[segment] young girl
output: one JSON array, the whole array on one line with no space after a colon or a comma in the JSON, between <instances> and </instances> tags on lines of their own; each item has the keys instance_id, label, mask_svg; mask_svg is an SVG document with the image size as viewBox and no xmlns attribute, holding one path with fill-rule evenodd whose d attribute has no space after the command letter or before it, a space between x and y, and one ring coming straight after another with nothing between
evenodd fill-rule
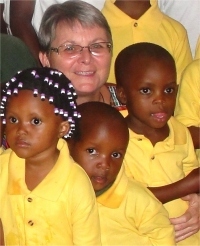
<instances>
[{"instance_id":1,"label":"young girl","mask_svg":"<svg viewBox=\"0 0 200 246\"><path fill-rule=\"evenodd\" d=\"M76 95L72 85L68 79L58 70L47 68L35 68L25 70L19 73L6 84L6 88L3 90L1 104L1 115L6 126L5 130L8 143L11 149L6 150L1 156L0 176L1 184L0 202L1 204L0 216L3 226L5 245L100 245L100 237L99 222L94 193L90 181L85 173L70 157L67 145L62 137L69 138L75 130L79 114L76 108Z\"/></svg>"}]
</instances>

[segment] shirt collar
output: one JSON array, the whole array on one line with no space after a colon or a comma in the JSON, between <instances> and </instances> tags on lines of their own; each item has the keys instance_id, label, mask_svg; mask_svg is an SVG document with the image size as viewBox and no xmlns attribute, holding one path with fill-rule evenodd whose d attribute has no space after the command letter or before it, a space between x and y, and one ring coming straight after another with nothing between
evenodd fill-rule
<instances>
[{"instance_id":1,"label":"shirt collar","mask_svg":"<svg viewBox=\"0 0 200 246\"><path fill-rule=\"evenodd\" d=\"M112 28L117 27L118 27L130 24L137 22L139 24L138 27L140 27L140 23L142 26L144 30L145 27L150 28L157 29L160 25L164 15L160 10L158 6L157 0L150 0L151 6L138 20L133 19L126 14L117 7L114 4L115 0L106 0L105 5L105 12L103 8L103 12L104 14L109 16L108 19L109 24Z\"/></svg>"},{"instance_id":2,"label":"shirt collar","mask_svg":"<svg viewBox=\"0 0 200 246\"><path fill-rule=\"evenodd\" d=\"M115 208L119 207L126 193L126 191L128 183L128 177L125 175L123 163L122 166L115 181L111 187L104 193L101 195L97 197L97 202L103 205L104 206L111 208Z\"/></svg>"},{"instance_id":3,"label":"shirt collar","mask_svg":"<svg viewBox=\"0 0 200 246\"><path fill-rule=\"evenodd\" d=\"M156 147L154 151L156 151L153 153L161 152L159 151L163 152L163 150L162 148L164 147L166 151L170 151L174 149L174 146L182 143L183 144L185 140L182 141L182 135L180 139L179 135L175 134L176 128L175 130L176 126L175 121L176 121L173 116L167 122L169 129L169 136L164 140L160 142L159 142L155 145ZM130 129L129 128L129 133L130 139L137 139L138 141L140 140L144 140L148 139L144 136L145 135L137 134Z\"/></svg>"}]
</instances>

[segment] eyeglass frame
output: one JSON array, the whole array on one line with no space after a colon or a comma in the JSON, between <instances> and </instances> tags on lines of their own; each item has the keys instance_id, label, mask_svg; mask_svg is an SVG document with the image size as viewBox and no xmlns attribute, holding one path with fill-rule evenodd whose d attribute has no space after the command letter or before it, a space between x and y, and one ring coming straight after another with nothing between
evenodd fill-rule
<instances>
[{"instance_id":1,"label":"eyeglass frame","mask_svg":"<svg viewBox=\"0 0 200 246\"><path fill-rule=\"evenodd\" d=\"M80 48L80 49L79 53L80 55L84 48L87 48L90 53L95 56L97 55L93 54L91 50L90 50L92 45L106 43L107 45L108 50L109 48L109 52L111 51L113 46L111 42L99 42L97 43L93 43L87 46L83 46L75 44L61 44L60 46L56 47L50 47L49 51L51 52L52 51L58 54L59 55L60 55L59 50L60 47L67 46L67 45L70 46L79 46ZM78 54L78 53L74 56L72 57L76 57Z\"/></svg>"}]
</instances>

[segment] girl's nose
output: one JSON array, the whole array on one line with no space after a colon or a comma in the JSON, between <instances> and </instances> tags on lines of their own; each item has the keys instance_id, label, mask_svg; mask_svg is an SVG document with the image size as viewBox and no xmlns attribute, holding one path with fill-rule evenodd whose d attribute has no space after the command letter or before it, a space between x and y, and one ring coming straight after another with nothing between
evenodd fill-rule
<instances>
[{"instance_id":1,"label":"girl's nose","mask_svg":"<svg viewBox=\"0 0 200 246\"><path fill-rule=\"evenodd\" d=\"M25 125L26 124L20 123L18 123L17 136L18 134L18 136L27 134L27 129Z\"/></svg>"}]
</instances>

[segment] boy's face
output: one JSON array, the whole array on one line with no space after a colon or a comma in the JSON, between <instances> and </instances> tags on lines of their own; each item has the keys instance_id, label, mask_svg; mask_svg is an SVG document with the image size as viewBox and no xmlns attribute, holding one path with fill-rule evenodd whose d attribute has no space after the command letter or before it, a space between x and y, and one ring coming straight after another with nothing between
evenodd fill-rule
<instances>
[{"instance_id":1,"label":"boy's face","mask_svg":"<svg viewBox=\"0 0 200 246\"><path fill-rule=\"evenodd\" d=\"M140 61L132 63L128 68L130 72L124 76L125 84L121 91L120 97L122 97L127 106L132 123L136 125L141 128L147 127L154 128L160 128L164 127L169 119L173 114L175 105L177 89L176 80L176 71L174 66L172 62L160 61L154 60L150 60L146 62L147 66L142 66Z\"/></svg>"},{"instance_id":2,"label":"boy's face","mask_svg":"<svg viewBox=\"0 0 200 246\"><path fill-rule=\"evenodd\" d=\"M9 145L12 149L19 157L27 159L30 158L37 158L41 156L45 157L55 152L56 146L57 146L58 138L60 137L63 121L61 117L54 114L54 105L51 105L47 100L41 101L39 94L37 98L33 96L33 92L29 90L23 90L18 92L18 96L13 95L9 99L6 110L6 138Z\"/></svg>"},{"instance_id":3,"label":"boy's face","mask_svg":"<svg viewBox=\"0 0 200 246\"><path fill-rule=\"evenodd\" d=\"M105 125L100 123L98 127L98 121L96 124L85 129L83 131L82 139L74 144L71 148L71 154L75 161L85 170L89 177L92 183L94 190L97 191L101 190L106 187L113 182L116 178L121 167L128 143L128 139L127 134L112 126Z\"/></svg>"}]
</instances>

